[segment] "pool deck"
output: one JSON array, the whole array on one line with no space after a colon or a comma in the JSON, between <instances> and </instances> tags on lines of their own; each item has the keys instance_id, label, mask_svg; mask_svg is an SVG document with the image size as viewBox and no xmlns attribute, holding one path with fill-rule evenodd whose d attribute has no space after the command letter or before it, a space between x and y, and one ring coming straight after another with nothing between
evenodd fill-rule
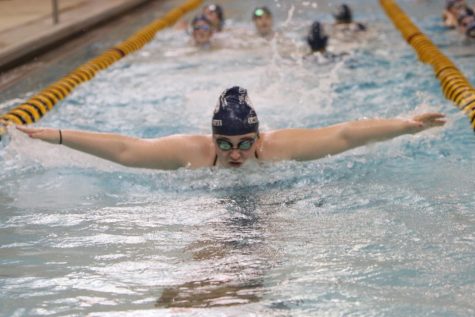
<instances>
[{"instance_id":1,"label":"pool deck","mask_svg":"<svg viewBox=\"0 0 475 317\"><path fill-rule=\"evenodd\" d=\"M0 0L0 72L16 66L40 53L69 38L77 35L94 26L126 12L133 8L151 0L58 0L59 23L54 24L52 15L53 9L52 0Z\"/></svg>"}]
</instances>

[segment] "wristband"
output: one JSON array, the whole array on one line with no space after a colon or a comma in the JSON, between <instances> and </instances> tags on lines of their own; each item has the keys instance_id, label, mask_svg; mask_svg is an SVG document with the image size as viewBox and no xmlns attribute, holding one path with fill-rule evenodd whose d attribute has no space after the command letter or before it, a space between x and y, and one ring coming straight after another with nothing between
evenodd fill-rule
<instances>
[{"instance_id":1,"label":"wristband","mask_svg":"<svg viewBox=\"0 0 475 317\"><path fill-rule=\"evenodd\" d=\"M60 128L59 130L59 143L57 144L61 144L59 145L63 144L62 132Z\"/></svg>"}]
</instances>

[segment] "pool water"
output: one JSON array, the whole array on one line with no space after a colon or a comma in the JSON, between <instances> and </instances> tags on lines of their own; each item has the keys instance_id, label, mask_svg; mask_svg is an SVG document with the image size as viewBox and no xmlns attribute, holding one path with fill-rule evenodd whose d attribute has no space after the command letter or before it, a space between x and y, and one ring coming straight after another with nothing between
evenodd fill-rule
<instances>
[{"instance_id":1,"label":"pool water","mask_svg":"<svg viewBox=\"0 0 475 317\"><path fill-rule=\"evenodd\" d=\"M192 49L182 31L167 29L141 51L126 58L83 85L36 125L43 126L113 132L142 137L158 137L176 133L210 133L210 118L220 91L236 84L248 89L264 130L294 127L317 127L365 117L407 117L423 111L440 111L448 116L448 125L413 136L405 136L316 161L251 164L237 170L206 168L195 170L161 171L130 169L61 147L34 141L13 130L0 151L0 316L434 316L473 316L475 312L475 221L474 178L475 137L466 116L443 97L431 68L422 64L373 0L353 2L356 18L369 24L369 35L352 41L330 40L333 51L350 53L339 62L319 64L302 58L305 53L304 37L311 21L316 18L330 24L332 7L321 1L223 1L230 29L217 39L218 47L207 52ZM439 26L443 1L404 1L399 2L424 32L428 34L475 84L474 44ZM252 7L266 3L275 14L276 28L283 34L270 43L246 34L253 33L248 21Z\"/></svg>"}]
</instances>

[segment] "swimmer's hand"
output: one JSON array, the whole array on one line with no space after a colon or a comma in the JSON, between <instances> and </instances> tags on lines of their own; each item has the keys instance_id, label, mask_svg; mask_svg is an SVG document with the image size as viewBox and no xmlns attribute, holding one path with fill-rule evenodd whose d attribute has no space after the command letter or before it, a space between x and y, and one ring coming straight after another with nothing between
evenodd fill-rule
<instances>
[{"instance_id":1,"label":"swimmer's hand","mask_svg":"<svg viewBox=\"0 0 475 317\"><path fill-rule=\"evenodd\" d=\"M446 123L445 115L440 113L425 113L418 115L414 116L412 119L408 120L409 128L412 133L417 133L430 128L442 126Z\"/></svg>"},{"instance_id":2,"label":"swimmer's hand","mask_svg":"<svg viewBox=\"0 0 475 317\"><path fill-rule=\"evenodd\" d=\"M50 143L55 144L59 144L60 142L60 130L56 129L48 128L30 128L22 126L16 126L17 129L22 132L26 134L31 138L33 139L37 139Z\"/></svg>"}]
</instances>

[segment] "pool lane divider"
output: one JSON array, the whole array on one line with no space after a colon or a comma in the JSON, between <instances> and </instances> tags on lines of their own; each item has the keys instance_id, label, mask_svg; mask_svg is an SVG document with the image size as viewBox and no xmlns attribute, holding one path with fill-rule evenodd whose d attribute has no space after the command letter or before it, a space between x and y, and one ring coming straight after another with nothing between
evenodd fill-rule
<instances>
[{"instance_id":1,"label":"pool lane divider","mask_svg":"<svg viewBox=\"0 0 475 317\"><path fill-rule=\"evenodd\" d=\"M403 37L416 51L420 60L432 66L436 77L440 82L442 91L445 97L450 100L461 110L466 113L470 120L472 128L475 130L475 89L464 75L450 59L444 54L439 49L411 20L401 8L394 0L380 0L380 3L386 13L401 33Z\"/></svg>"},{"instance_id":2,"label":"pool lane divider","mask_svg":"<svg viewBox=\"0 0 475 317\"><path fill-rule=\"evenodd\" d=\"M81 84L94 78L97 73L105 69L126 56L140 49L153 39L157 32L176 23L185 14L195 9L202 4L203 0L189 0L180 6L169 11L166 15L144 27L124 41L113 47L107 50L100 55L80 66L64 77L50 85L23 103L0 116L0 140L2 135L6 130L1 124L15 124L20 125L31 124L38 121L60 101L67 97L75 88Z\"/></svg>"}]
</instances>

